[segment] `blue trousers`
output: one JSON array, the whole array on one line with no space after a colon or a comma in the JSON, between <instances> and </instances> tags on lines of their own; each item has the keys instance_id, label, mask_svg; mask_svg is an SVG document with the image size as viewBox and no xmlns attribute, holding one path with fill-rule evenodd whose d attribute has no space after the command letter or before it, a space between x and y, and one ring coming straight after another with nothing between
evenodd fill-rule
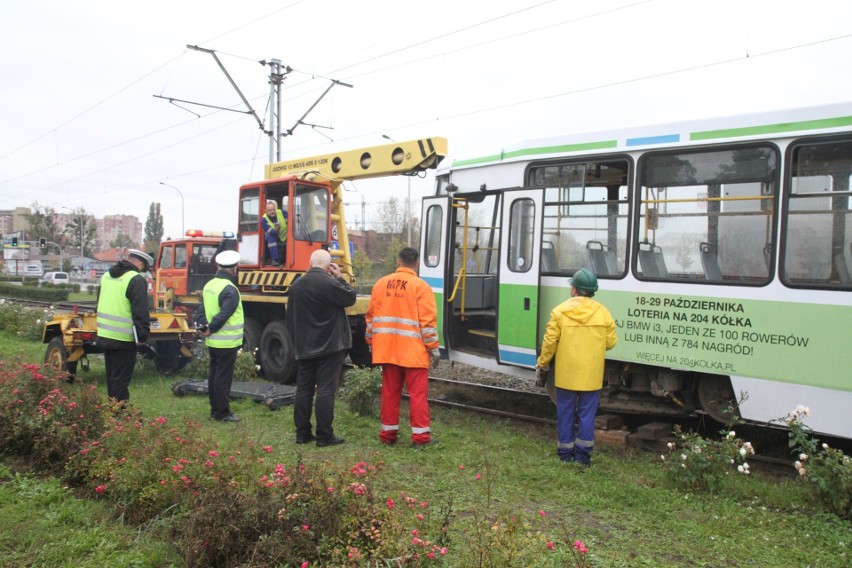
<instances>
[{"instance_id":1,"label":"blue trousers","mask_svg":"<svg viewBox=\"0 0 852 568\"><path fill-rule=\"evenodd\" d=\"M594 446L594 422L600 395L600 390L592 391L574 391L556 387L557 433L558 438L557 453L562 461L575 461L587 464L591 464L591 456ZM575 416L578 420L578 425L575 432Z\"/></svg>"}]
</instances>

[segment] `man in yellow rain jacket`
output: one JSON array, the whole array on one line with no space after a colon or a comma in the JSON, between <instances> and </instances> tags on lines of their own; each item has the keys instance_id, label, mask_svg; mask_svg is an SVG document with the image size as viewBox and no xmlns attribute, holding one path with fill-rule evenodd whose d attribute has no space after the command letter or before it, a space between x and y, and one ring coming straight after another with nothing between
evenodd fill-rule
<instances>
[{"instance_id":1,"label":"man in yellow rain jacket","mask_svg":"<svg viewBox=\"0 0 852 568\"><path fill-rule=\"evenodd\" d=\"M594 442L594 420L604 379L605 353L617 343L616 325L609 311L600 303L592 299L598 288L597 277L588 269L580 269L571 280L571 298L562 303L552 310L542 343L541 352L537 361L536 374L540 379L549 370L552 359L556 357L555 374L558 443L557 453L562 461L590 465ZM574 428L575 414L580 419L576 433Z\"/></svg>"},{"instance_id":2,"label":"man in yellow rain jacket","mask_svg":"<svg viewBox=\"0 0 852 568\"><path fill-rule=\"evenodd\" d=\"M436 318L437 310L435 298L430 286L415 273L419 258L418 250L405 246L397 256L397 271L378 280L374 286L366 316L366 341L372 348L372 362L382 366L381 413L380 442L390 445L396 443L399 430L400 401L403 385L408 389L410 408L411 440L414 447L432 445L428 399L428 368L437 366L440 357Z\"/></svg>"}]
</instances>

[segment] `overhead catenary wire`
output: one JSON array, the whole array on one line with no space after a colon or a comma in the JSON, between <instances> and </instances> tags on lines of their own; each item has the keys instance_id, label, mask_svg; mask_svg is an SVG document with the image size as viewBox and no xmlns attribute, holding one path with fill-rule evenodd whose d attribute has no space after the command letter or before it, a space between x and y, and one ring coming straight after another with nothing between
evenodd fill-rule
<instances>
[{"instance_id":1,"label":"overhead catenary wire","mask_svg":"<svg viewBox=\"0 0 852 568\"><path fill-rule=\"evenodd\" d=\"M507 103L463 111L451 114L436 116L435 119L414 122L402 125L398 125L390 127L386 126L377 129L372 133L383 131L405 128L429 123L435 120L451 120L473 115L529 104L549 99L587 92L599 89L609 88L648 79L662 77L734 62L739 61L745 58L755 58L761 56L788 51L822 43L844 39L852 36L852 33L839 36L787 47L761 53L748 53L743 57L729 58L717 61L694 66L690 66L682 68L649 75L644 75L637 77L572 90L553 93L527 99L511 101ZM421 61L427 58L444 56L448 53L451 53L499 41L506 38L515 37L535 31L575 21L579 19L584 19L618 10L628 9L651 1L653 0L644 0L643 2L639 2L604 11L598 14L594 14L571 19L564 22L542 26L533 29L515 33L508 36L468 45L457 48L448 52L444 52L424 58L412 59L393 66L405 65L417 61ZM413 46L420 45L446 37L450 34L456 34L466 29L470 29L472 26L466 26L455 30L437 35L432 38L411 44L403 49L408 49ZM383 56L375 56L338 69L336 71L346 70L371 61L376 61ZM70 122L78 118L99 105L95 105L88 110L65 122L39 138L49 135ZM371 133L359 133L349 136L337 137L338 141L343 141L364 136ZM151 72L104 100L105 101L120 93L153 73ZM484 25L489 22L501 18L507 17L512 14L506 14L488 19L473 25ZM169 143L160 148L162 150L180 144L197 137L197 135L176 143ZM129 140L112 145L108 148L113 148L127 144L133 141L141 139L143 137L136 137ZM85 156L90 156L101 151L97 151L63 162L62 164L77 160ZM118 166L114 165L99 169L91 175L112 169ZM352 76L355 77L360 77L379 71L371 70ZM549 3L547 2L541 2L537 4L523 9L527 10ZM276 13L286 8L291 7L302 2L296 2L273 12ZM388 50L387 55L399 53L400 49ZM156 151L146 153L136 159L156 153ZM231 32L227 32L214 37L213 39L223 36ZM217 169L221 166L212 166L208 171ZM309 74L313 77L324 77L324 75ZM74 181L88 176L82 176L66 182ZM37 139L19 148L23 148L39 139ZM64 184L56 184L48 187L56 187ZM163 65L170 63L176 59L173 58ZM25 174L28 177L36 172ZM259 18L251 21L255 22L263 18ZM193 120L189 120L179 124L184 124ZM249 26L250 22L240 27ZM256 61L253 59L245 58L250 61ZM164 66L159 66L157 70L161 69ZM124 164L129 162L127 160L121 163ZM298 151L298 147L291 150ZM199 136L206 134L206 132L198 135ZM168 128L160 130L163 131L168 130ZM14 149L13 153L19 151ZM239 27L233 29L241 29ZM13 179L20 179L20 177ZM2 201L8 201L8 199Z\"/></svg>"}]
</instances>

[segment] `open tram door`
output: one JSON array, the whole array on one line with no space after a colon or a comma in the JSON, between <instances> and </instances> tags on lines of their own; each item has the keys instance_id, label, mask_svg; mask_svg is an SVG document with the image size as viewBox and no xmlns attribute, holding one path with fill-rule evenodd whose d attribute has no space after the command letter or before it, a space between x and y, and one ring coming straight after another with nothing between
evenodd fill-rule
<instances>
[{"instance_id":1,"label":"open tram door","mask_svg":"<svg viewBox=\"0 0 852 568\"><path fill-rule=\"evenodd\" d=\"M449 347L448 343L445 338L446 326L445 312L447 308L446 298L447 284L447 267L449 254L448 243L448 238L451 215L451 198L447 196L424 198L421 219L425 219L421 234L419 276L430 285L436 299L438 334L441 349L445 349Z\"/></svg>"},{"instance_id":2,"label":"open tram door","mask_svg":"<svg viewBox=\"0 0 852 568\"><path fill-rule=\"evenodd\" d=\"M503 193L498 276L497 341L499 363L533 369L536 364L537 355L536 350L538 335L540 255L541 249L543 212L543 190L510 190Z\"/></svg>"}]
</instances>

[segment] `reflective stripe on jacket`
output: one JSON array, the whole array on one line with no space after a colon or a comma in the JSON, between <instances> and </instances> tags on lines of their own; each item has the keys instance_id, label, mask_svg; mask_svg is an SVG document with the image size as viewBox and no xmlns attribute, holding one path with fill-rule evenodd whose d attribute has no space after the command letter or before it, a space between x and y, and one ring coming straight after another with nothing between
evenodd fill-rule
<instances>
[{"instance_id":1,"label":"reflective stripe on jacket","mask_svg":"<svg viewBox=\"0 0 852 568\"><path fill-rule=\"evenodd\" d=\"M110 276L108 272L102 276L100 294L98 301L96 322L98 336L126 342L135 342L131 306L130 302L127 297L127 289L131 280L137 273L132 271L128 271L117 278Z\"/></svg>"},{"instance_id":2,"label":"reflective stripe on jacket","mask_svg":"<svg viewBox=\"0 0 852 568\"><path fill-rule=\"evenodd\" d=\"M244 321L242 303L238 300L236 308L219 330L211 331L211 335L205 338L205 343L208 347L219 348L228 348L241 347L243 343L243 335ZM221 309L220 302L220 294L226 287L230 286L234 288L239 298L239 292L235 285L224 278L217 277L210 280L205 286L202 294L205 314L207 322L212 322Z\"/></svg>"},{"instance_id":3,"label":"reflective stripe on jacket","mask_svg":"<svg viewBox=\"0 0 852 568\"><path fill-rule=\"evenodd\" d=\"M388 363L409 368L428 368L430 361L429 351L438 347L437 320L437 311L435 298L430 286L410 268L400 267L394 273L380 279L373 287L370 304L366 314L366 342L372 346L372 360L374 364Z\"/></svg>"},{"instance_id":4,"label":"reflective stripe on jacket","mask_svg":"<svg viewBox=\"0 0 852 568\"><path fill-rule=\"evenodd\" d=\"M601 304L589 297L575 296L556 307L551 312L537 362L539 366L549 365L555 355L555 385L560 388L577 391L590 391L602 389L603 385L605 352L613 347L617 342L616 325L609 311Z\"/></svg>"}]
</instances>

